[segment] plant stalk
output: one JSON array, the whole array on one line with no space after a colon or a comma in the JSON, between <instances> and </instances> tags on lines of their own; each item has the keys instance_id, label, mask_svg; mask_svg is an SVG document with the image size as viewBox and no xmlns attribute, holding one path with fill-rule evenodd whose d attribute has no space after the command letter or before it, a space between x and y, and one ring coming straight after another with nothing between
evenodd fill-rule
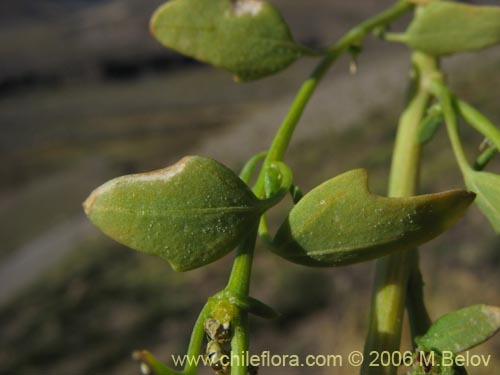
<instances>
[{"instance_id":1,"label":"plant stalk","mask_svg":"<svg viewBox=\"0 0 500 375\"><path fill-rule=\"evenodd\" d=\"M455 103L460 113L467 122L469 124L475 128L479 132L488 139L500 150L500 130L489 120L481 113L473 107L465 102L461 100L455 100Z\"/></svg>"},{"instance_id":2,"label":"plant stalk","mask_svg":"<svg viewBox=\"0 0 500 375\"><path fill-rule=\"evenodd\" d=\"M206 319L208 319L210 311L209 310L208 305L205 305L201 311L195 324L192 332L187 352L187 358L194 359L198 356L200 352L200 348L203 342L205 336L204 327L204 323ZM194 362L188 361L184 367L183 374L188 375L195 375L197 372L197 364Z\"/></svg>"},{"instance_id":3,"label":"plant stalk","mask_svg":"<svg viewBox=\"0 0 500 375\"><path fill-rule=\"evenodd\" d=\"M277 132L268 151L257 181L253 189L256 196L261 199L265 198L264 182L266 166L272 162L282 160L291 140L294 131L302 115L305 108L319 83L334 62L353 45L358 46L367 34L378 27L386 25L408 10L412 8L412 4L406 0L399 0L396 4L378 15L362 23L350 31L326 52L325 56L314 70L309 78L303 83L292 104L290 109ZM230 276L227 289L245 296L249 294L250 279L257 229L256 227L239 248ZM248 314L241 311L235 322L233 338L231 344L231 352L237 355L246 354L248 350ZM238 363L231 370L232 375L246 375L248 369L242 363Z\"/></svg>"},{"instance_id":4,"label":"plant stalk","mask_svg":"<svg viewBox=\"0 0 500 375\"><path fill-rule=\"evenodd\" d=\"M236 293L242 296L249 296L250 282L254 251L257 234L257 227L254 227L250 232L238 248L237 253L226 290ZM231 375L247 375L247 367L242 360L243 356L247 355L249 350L248 323L248 312L240 310L232 322L233 336L231 342L231 356L238 356L239 360L235 361L231 369Z\"/></svg>"},{"instance_id":5,"label":"plant stalk","mask_svg":"<svg viewBox=\"0 0 500 375\"><path fill-rule=\"evenodd\" d=\"M232 269L226 289L246 297L249 293L250 281L251 275L253 256L256 239L257 228L255 227L248 234L238 248L236 257L234 261Z\"/></svg>"},{"instance_id":6,"label":"plant stalk","mask_svg":"<svg viewBox=\"0 0 500 375\"><path fill-rule=\"evenodd\" d=\"M384 351L394 352L399 350L401 338L402 325L409 274L414 264L412 264L411 250L396 253L377 260L368 334L365 345L365 360L361 370L361 375L395 375L397 371L397 366L379 367L369 367L370 360L373 351L380 353ZM418 141L418 129L429 103L430 95L427 86L428 73L437 71L437 63L435 59L415 51L411 57L416 74L416 89L400 119L393 155L388 193L388 197L405 197L415 195L417 190L419 176L421 147Z\"/></svg>"},{"instance_id":7,"label":"plant stalk","mask_svg":"<svg viewBox=\"0 0 500 375\"><path fill-rule=\"evenodd\" d=\"M303 83L273 140L266 157L265 163L269 163L273 161L282 161L291 139L294 131L307 105L319 83L334 62L352 46L359 46L365 37L376 28L385 26L413 7L413 4L406 0L400 0L391 7L377 15L363 22L349 31L336 43L325 52L325 56L316 67L308 79ZM260 174L254 190L258 197L262 198L263 191L264 169L263 167Z\"/></svg>"},{"instance_id":8,"label":"plant stalk","mask_svg":"<svg viewBox=\"0 0 500 375\"><path fill-rule=\"evenodd\" d=\"M467 171L472 169L468 161L461 143L458 131L458 117L455 111L455 109L452 96L448 89L444 84L441 79L433 79L431 86L432 92L440 102L442 107L449 138L458 164L463 174Z\"/></svg>"},{"instance_id":9,"label":"plant stalk","mask_svg":"<svg viewBox=\"0 0 500 375\"><path fill-rule=\"evenodd\" d=\"M421 336L426 333L431 326L432 322L425 305L423 291L424 282L419 265L419 256L417 248L410 250L408 255L409 259L409 263L413 266L410 272L408 281L406 301L406 308L408 315L410 326L410 331L413 343L414 345L414 340L417 336Z\"/></svg>"}]
</instances>

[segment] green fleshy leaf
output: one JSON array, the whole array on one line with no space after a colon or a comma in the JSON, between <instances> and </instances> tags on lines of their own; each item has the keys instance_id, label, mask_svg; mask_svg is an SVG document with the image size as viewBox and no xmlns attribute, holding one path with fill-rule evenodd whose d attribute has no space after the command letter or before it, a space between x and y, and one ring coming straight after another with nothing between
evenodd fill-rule
<instances>
[{"instance_id":1,"label":"green fleshy leaf","mask_svg":"<svg viewBox=\"0 0 500 375\"><path fill-rule=\"evenodd\" d=\"M440 105L430 107L420 125L418 136L418 140L420 144L425 144L429 142L433 138L440 126L444 122L444 118Z\"/></svg>"},{"instance_id":2,"label":"green fleshy leaf","mask_svg":"<svg viewBox=\"0 0 500 375\"><path fill-rule=\"evenodd\" d=\"M292 185L293 179L293 174L290 168L284 163L279 161L275 161L265 166L264 187L266 197L271 198L274 196L282 196L287 195Z\"/></svg>"},{"instance_id":3,"label":"green fleshy leaf","mask_svg":"<svg viewBox=\"0 0 500 375\"><path fill-rule=\"evenodd\" d=\"M433 1L420 10L401 39L412 48L436 56L483 49L500 43L500 6L476 6L447 1Z\"/></svg>"},{"instance_id":4,"label":"green fleshy leaf","mask_svg":"<svg viewBox=\"0 0 500 375\"><path fill-rule=\"evenodd\" d=\"M416 339L416 343L421 347L427 350L436 350L440 352L450 352L457 354L480 344L488 339L496 333L500 328L500 307L481 305L474 305L453 312L445 315L440 318L433 324L425 335Z\"/></svg>"},{"instance_id":5,"label":"green fleshy leaf","mask_svg":"<svg viewBox=\"0 0 500 375\"><path fill-rule=\"evenodd\" d=\"M471 169L467 169L463 171L465 181L467 188L476 193L477 197L475 202L482 212L488 219L497 233L500 233L500 175L481 171L475 171Z\"/></svg>"},{"instance_id":6,"label":"green fleshy leaf","mask_svg":"<svg viewBox=\"0 0 500 375\"><path fill-rule=\"evenodd\" d=\"M479 171L483 170L487 165L493 158L498 151L497 147L495 146L489 146L477 157L474 163L474 170Z\"/></svg>"},{"instance_id":7,"label":"green fleshy leaf","mask_svg":"<svg viewBox=\"0 0 500 375\"><path fill-rule=\"evenodd\" d=\"M292 199L293 203L296 204L302 199L303 195L304 195L302 191L298 186L294 185L293 184L290 188L290 192Z\"/></svg>"},{"instance_id":8,"label":"green fleshy leaf","mask_svg":"<svg viewBox=\"0 0 500 375\"><path fill-rule=\"evenodd\" d=\"M290 261L309 266L340 266L369 260L386 255L395 251L408 249L428 241L443 232L459 218L474 199L475 194L460 190L455 190L441 193L405 198L387 198L371 194L368 190L367 171L362 169L357 169L338 176L320 185L304 196L292 210L276 236L274 252Z\"/></svg>"},{"instance_id":9,"label":"green fleshy leaf","mask_svg":"<svg viewBox=\"0 0 500 375\"><path fill-rule=\"evenodd\" d=\"M281 315L273 309L273 308L257 299L249 296L241 296L234 293L231 297L233 302L238 308L247 312L266 319L275 319Z\"/></svg>"},{"instance_id":10,"label":"green fleshy leaf","mask_svg":"<svg viewBox=\"0 0 500 375\"><path fill-rule=\"evenodd\" d=\"M164 45L186 55L229 71L235 74L238 80L245 81L257 79L277 72L285 68L301 56L305 49L294 42L288 27L277 10L269 3L257 0L172 0L159 8L152 17L151 28L153 35Z\"/></svg>"},{"instance_id":11,"label":"green fleshy leaf","mask_svg":"<svg viewBox=\"0 0 500 375\"><path fill-rule=\"evenodd\" d=\"M171 167L147 173L124 176L111 180L94 191L84 203L85 212L92 222L107 235L119 242L137 250L161 257L169 262L175 271L187 271L215 261L230 252L245 236L249 228L256 224L265 207L265 203L257 199L245 183L229 169L212 159L196 156L184 158Z\"/></svg>"}]
</instances>

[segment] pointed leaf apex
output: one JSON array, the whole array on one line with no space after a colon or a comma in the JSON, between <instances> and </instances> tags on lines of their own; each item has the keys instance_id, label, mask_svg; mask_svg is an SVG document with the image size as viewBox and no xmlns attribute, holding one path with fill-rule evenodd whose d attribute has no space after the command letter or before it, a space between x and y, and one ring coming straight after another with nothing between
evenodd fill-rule
<instances>
[{"instance_id":1,"label":"pointed leaf apex","mask_svg":"<svg viewBox=\"0 0 500 375\"><path fill-rule=\"evenodd\" d=\"M292 210L276 235L274 251L279 255L293 262L310 266L340 266L374 259L398 251L405 250L431 240L452 225L459 218L474 199L475 194L462 190L456 190L433 194L401 198L388 198L369 193L367 171L363 169L355 169L344 173L320 185L304 196Z\"/></svg>"},{"instance_id":2,"label":"pointed leaf apex","mask_svg":"<svg viewBox=\"0 0 500 375\"><path fill-rule=\"evenodd\" d=\"M256 224L262 211L260 202L245 183L239 177L226 167L212 159L196 156L190 156L182 159L173 166L151 172L129 175L116 178L104 184L92 192L87 200L83 203L84 209L90 220L107 235L119 242L137 250L161 257L169 262L175 271L187 271L212 262L232 251L246 235L249 228Z\"/></svg>"}]
</instances>

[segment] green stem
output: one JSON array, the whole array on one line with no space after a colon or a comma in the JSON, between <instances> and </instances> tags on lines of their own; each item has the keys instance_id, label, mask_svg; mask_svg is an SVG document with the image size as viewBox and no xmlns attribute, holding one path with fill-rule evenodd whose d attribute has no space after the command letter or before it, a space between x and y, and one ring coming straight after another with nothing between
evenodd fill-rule
<instances>
[{"instance_id":1,"label":"green stem","mask_svg":"<svg viewBox=\"0 0 500 375\"><path fill-rule=\"evenodd\" d=\"M265 151L257 154L250 158L245 164L240 172L239 177L247 184L248 184L256 168L258 163L266 157L267 151Z\"/></svg>"},{"instance_id":2,"label":"green stem","mask_svg":"<svg viewBox=\"0 0 500 375\"><path fill-rule=\"evenodd\" d=\"M244 296L248 296L249 292L252 265L254 249L256 240L257 228L255 227L247 235L238 248L236 257L232 269L226 289L241 295Z\"/></svg>"},{"instance_id":3,"label":"green stem","mask_svg":"<svg viewBox=\"0 0 500 375\"><path fill-rule=\"evenodd\" d=\"M441 79L435 78L432 82L431 87L433 95L437 97L441 104L449 137L455 157L462 172L472 169L468 161L461 143L458 131L458 118L453 103L453 99L451 94Z\"/></svg>"},{"instance_id":4,"label":"green stem","mask_svg":"<svg viewBox=\"0 0 500 375\"><path fill-rule=\"evenodd\" d=\"M495 145L498 150L500 150L500 130L489 120L482 114L474 108L465 102L461 100L454 100L460 113L468 124L472 125L475 129L488 139Z\"/></svg>"},{"instance_id":5,"label":"green stem","mask_svg":"<svg viewBox=\"0 0 500 375\"><path fill-rule=\"evenodd\" d=\"M248 320L248 312L242 312L233 320L233 336L231 342L231 356L237 356L235 360L233 359L231 370L231 375L248 375L248 370L243 359L248 355L249 341L248 333L249 329Z\"/></svg>"},{"instance_id":6,"label":"green stem","mask_svg":"<svg viewBox=\"0 0 500 375\"><path fill-rule=\"evenodd\" d=\"M210 313L208 305L205 305L201 311L195 324L192 332L187 352L187 357L193 360L191 364L189 361L185 365L183 373L186 375L193 375L197 373L197 366L194 361L200 353L200 348L202 344L205 335L204 328L204 323L208 318Z\"/></svg>"},{"instance_id":7,"label":"green stem","mask_svg":"<svg viewBox=\"0 0 500 375\"><path fill-rule=\"evenodd\" d=\"M486 166L492 159L499 150L496 146L490 146L482 152L476 159L474 163L474 170L479 171L483 170Z\"/></svg>"},{"instance_id":8,"label":"green stem","mask_svg":"<svg viewBox=\"0 0 500 375\"><path fill-rule=\"evenodd\" d=\"M270 147L256 183L253 190L257 198L265 198L264 182L266 166L275 161L281 161L283 158L297 124L300 119L305 108L319 83L334 62L353 45L359 46L368 33L381 26L385 26L414 6L407 0L399 0L391 7L374 17L367 20L351 30L335 44L324 53L324 57L301 87L294 100L289 111L277 132ZM254 249L258 228L255 227L239 247L237 253L226 289L244 296L248 296ZM239 355L248 351L248 312L240 311L234 319L234 332L231 344L231 352ZM207 303L202 310L194 327L188 350L188 356L195 356L199 354L199 350L204 336L204 322L210 313L210 308ZM263 157L263 153L254 157L243 169L241 176L244 181L248 182L257 163ZM231 370L231 375L247 375L247 367L242 363L238 363ZM196 375L197 367L187 364L184 370L185 375Z\"/></svg>"},{"instance_id":9,"label":"green stem","mask_svg":"<svg viewBox=\"0 0 500 375\"><path fill-rule=\"evenodd\" d=\"M409 318L412 341L418 336L425 334L430 327L432 322L425 306L423 290L423 284L424 286L422 275L419 266L419 255L417 250L413 248L408 255L410 259L410 263L414 266L410 271L407 289L406 304L406 308Z\"/></svg>"},{"instance_id":10,"label":"green stem","mask_svg":"<svg viewBox=\"0 0 500 375\"><path fill-rule=\"evenodd\" d=\"M399 350L403 317L409 273L412 268L411 258L408 252L401 252L379 259L376 263L376 272L367 340L365 344L365 358L369 358L372 351L382 352L387 351L391 352ZM419 125L429 104L430 96L426 87L426 78L430 72L435 72L437 68L437 62L432 58L415 51L412 58L418 79L416 90L407 107L400 118L393 156L391 170L388 195L392 197L404 197L414 195L417 189L419 173L421 147L418 142L418 133ZM369 367L369 361L365 361L360 374L371 375L375 374L392 375L398 371L396 366L380 367Z\"/></svg>"},{"instance_id":11,"label":"green stem","mask_svg":"<svg viewBox=\"0 0 500 375\"><path fill-rule=\"evenodd\" d=\"M353 45L359 45L366 36L369 33L378 27L386 25L408 10L412 8L412 4L405 0L400 0L391 7L379 14L369 19L352 29L345 35L327 51L326 55L314 70L308 79L304 82L291 105L290 109L277 132L269 149L265 163L282 160L287 149L296 126L302 115L305 108L313 94L319 83L333 63ZM263 194L264 167L260 175L254 190L259 197Z\"/></svg>"},{"instance_id":12,"label":"green stem","mask_svg":"<svg viewBox=\"0 0 500 375\"><path fill-rule=\"evenodd\" d=\"M273 238L269 232L269 228L268 230L266 215L262 215L260 220L258 232L259 237L268 247L273 248L274 246Z\"/></svg>"},{"instance_id":13,"label":"green stem","mask_svg":"<svg viewBox=\"0 0 500 375\"><path fill-rule=\"evenodd\" d=\"M265 184L266 168L270 163L282 160L297 124L301 117L306 106L319 83L334 62L353 45L359 45L365 36L374 29L387 24L411 8L412 4L405 0L400 0L393 6L376 16L362 23L350 31L325 53L326 55L317 66L309 78L304 82L294 100L289 111L278 130L268 151L265 161L253 190L257 197L261 199L265 197ZM227 289L245 296L249 293L250 278L257 228L255 229L242 244L239 248L228 283ZM235 324L231 351L237 355L248 352L248 317L246 312L241 312L235 320ZM247 368L241 364L232 368L232 375L246 375Z\"/></svg>"},{"instance_id":14,"label":"green stem","mask_svg":"<svg viewBox=\"0 0 500 375\"><path fill-rule=\"evenodd\" d=\"M239 247L237 253L226 290L236 293L245 297L249 295L249 290L251 273L254 250L257 234L257 227L254 227ZM248 312L240 310L233 320L233 336L231 342L231 355L240 357L248 353L249 345L248 330ZM247 375L247 368L241 360L233 364L231 371L231 375Z\"/></svg>"},{"instance_id":15,"label":"green stem","mask_svg":"<svg viewBox=\"0 0 500 375\"><path fill-rule=\"evenodd\" d=\"M406 34L402 33L395 33L387 32L383 34L383 39L390 42L406 43L408 41L408 37Z\"/></svg>"}]
</instances>

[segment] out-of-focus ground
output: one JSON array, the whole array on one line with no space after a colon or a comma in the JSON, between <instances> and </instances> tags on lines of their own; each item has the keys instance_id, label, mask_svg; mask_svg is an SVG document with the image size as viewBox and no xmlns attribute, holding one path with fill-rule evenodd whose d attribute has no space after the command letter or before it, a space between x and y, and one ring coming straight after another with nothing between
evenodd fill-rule
<instances>
[{"instance_id":1,"label":"out-of-focus ground","mask_svg":"<svg viewBox=\"0 0 500 375\"><path fill-rule=\"evenodd\" d=\"M161 168L190 153L215 157L236 170L252 155L266 148L299 86L314 65L313 59L300 62L275 77L243 85L235 84L227 73L208 68L163 49L148 35L147 20L161 0L98 1L54 0L41 2L8 0L0 3L0 223L0 374L137 374L138 365L130 360L130 351L145 347L167 361L170 354L183 353L196 315L206 298L225 286L233 255L201 269L179 275L157 259L131 251L104 237L85 220L80 204L93 188L118 175ZM384 194L398 113L402 109L409 62L406 48L372 41L360 57L358 75L348 75L348 59L342 60L323 82L305 114L286 158L294 170L297 183L306 190L345 170L360 167L369 168L372 191ZM362 349L373 274L373 262L337 269L311 269L290 264L275 256L259 245L254 267L253 294L283 313L277 321L252 320L252 349L256 354L267 349L276 354L343 354ZM435 318L453 309L477 303L499 304L500 241L475 207L453 229L422 248L422 265L430 314ZM292 2L277 0L297 39L311 46L326 46L353 25L387 5L389 1L334 2L323 0ZM500 49L445 60L453 90L478 107L496 123L500 124ZM422 180L422 193L463 186L443 128L425 149ZM500 374L500 337L496 337L473 352L493 355L489 368L470 368L472 374ZM308 374L353 374L358 371L344 363L344 367L307 369ZM471 156L475 155L481 139L464 126L463 133ZM260 374L303 374L305 369L261 368ZM271 214L274 225L282 220L288 201ZM500 172L499 158L488 168Z\"/></svg>"}]
</instances>

